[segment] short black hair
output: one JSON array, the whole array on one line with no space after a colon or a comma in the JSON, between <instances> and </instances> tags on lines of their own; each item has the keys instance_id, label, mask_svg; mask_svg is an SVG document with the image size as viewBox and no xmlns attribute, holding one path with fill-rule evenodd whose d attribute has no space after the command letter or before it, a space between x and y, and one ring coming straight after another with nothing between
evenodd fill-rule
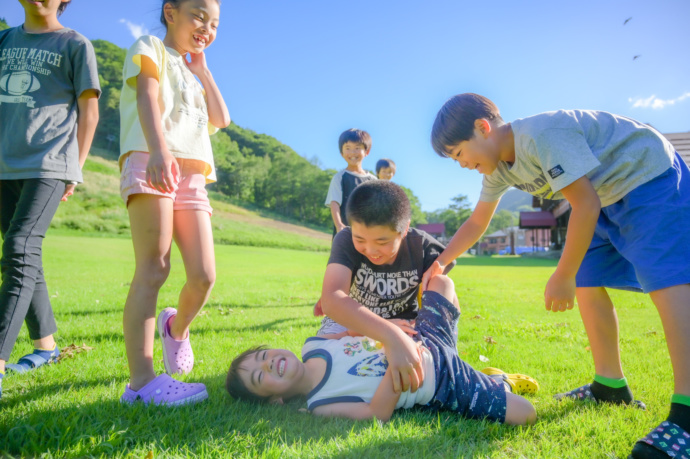
<instances>
[{"instance_id":1,"label":"short black hair","mask_svg":"<svg viewBox=\"0 0 690 459\"><path fill-rule=\"evenodd\" d=\"M440 157L447 157L447 147L454 147L463 141L467 141L473 137L475 128L474 124L476 120L482 119L503 121L498 108L492 101L483 96L471 93L464 93L453 97L446 101L438 113L434 122L431 135L431 142L433 148Z\"/></svg>"},{"instance_id":2,"label":"short black hair","mask_svg":"<svg viewBox=\"0 0 690 459\"><path fill-rule=\"evenodd\" d=\"M372 141L371 137L369 133L363 130L353 128L345 131L340 135L338 142L339 151L342 155L342 149L344 144L349 141L355 143L364 145L365 149L368 151L370 150L372 145Z\"/></svg>"},{"instance_id":3,"label":"short black hair","mask_svg":"<svg viewBox=\"0 0 690 459\"><path fill-rule=\"evenodd\" d=\"M396 164L390 159L385 158L377 161L375 169L375 170L378 177L379 171L383 168L391 168L393 173L397 172L396 171Z\"/></svg>"},{"instance_id":4,"label":"short black hair","mask_svg":"<svg viewBox=\"0 0 690 459\"><path fill-rule=\"evenodd\" d=\"M62 14L68 5L70 2L71 4L71 0L70 0L66 2L63 2L58 6L57 13L58 16Z\"/></svg>"},{"instance_id":5,"label":"short black hair","mask_svg":"<svg viewBox=\"0 0 690 459\"><path fill-rule=\"evenodd\" d=\"M226 378L226 389L233 398L240 400L262 403L267 403L271 397L269 396L262 397L250 391L242 381L239 375L239 370L242 369L242 365L247 358L256 353L267 349L266 345L260 345L246 350L233 359Z\"/></svg>"},{"instance_id":6,"label":"short black hair","mask_svg":"<svg viewBox=\"0 0 690 459\"><path fill-rule=\"evenodd\" d=\"M346 207L346 216L349 223L356 222L368 227L377 226L386 226L400 234L404 231L411 218L411 209L409 200L405 192L401 187L390 181L372 180L361 184L355 188L348 199Z\"/></svg>"}]
</instances>

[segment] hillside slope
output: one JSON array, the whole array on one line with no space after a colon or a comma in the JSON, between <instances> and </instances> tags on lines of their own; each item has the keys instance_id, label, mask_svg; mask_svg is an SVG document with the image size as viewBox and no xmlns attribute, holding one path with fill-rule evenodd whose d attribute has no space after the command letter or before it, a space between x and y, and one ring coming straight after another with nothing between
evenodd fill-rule
<instances>
[{"instance_id":1,"label":"hillside slope","mask_svg":"<svg viewBox=\"0 0 690 459\"><path fill-rule=\"evenodd\" d=\"M129 237L129 220L126 208L119 195L119 174L117 162L91 154L84 167L84 183L77 186L75 195L66 202L61 204L51 226L51 232L86 234L96 236L116 236ZM222 244L289 248L303 250L330 251L331 234L267 217L228 202L224 196L218 193L211 193L211 204L214 209L212 220L215 241Z\"/></svg>"}]
</instances>

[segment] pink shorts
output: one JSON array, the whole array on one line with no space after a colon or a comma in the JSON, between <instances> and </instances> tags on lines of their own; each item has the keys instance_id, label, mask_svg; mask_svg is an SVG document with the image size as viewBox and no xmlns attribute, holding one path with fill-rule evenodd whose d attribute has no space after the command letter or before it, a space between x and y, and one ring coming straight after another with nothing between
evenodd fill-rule
<instances>
[{"instance_id":1,"label":"pink shorts","mask_svg":"<svg viewBox=\"0 0 690 459\"><path fill-rule=\"evenodd\" d=\"M181 172L180 181L172 192L161 192L149 186L146 180L146 169L149 157L148 153L133 151L127 155L122 165L120 189L122 198L127 205L130 196L136 194L148 194L167 197L173 200L173 210L201 210L212 214L213 210L208 199L208 194L205 188L206 180L203 172L206 167L205 163L195 160L176 158Z\"/></svg>"}]
</instances>

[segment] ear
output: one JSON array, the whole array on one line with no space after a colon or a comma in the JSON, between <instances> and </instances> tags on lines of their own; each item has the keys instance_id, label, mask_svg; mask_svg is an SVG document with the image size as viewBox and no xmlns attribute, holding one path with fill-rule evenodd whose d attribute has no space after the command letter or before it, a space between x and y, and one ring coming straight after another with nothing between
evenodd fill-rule
<instances>
[{"instance_id":1,"label":"ear","mask_svg":"<svg viewBox=\"0 0 690 459\"><path fill-rule=\"evenodd\" d=\"M171 3L165 3L163 7L163 12L166 22L170 23L174 23L174 18L173 13L174 9L175 9Z\"/></svg>"},{"instance_id":2,"label":"ear","mask_svg":"<svg viewBox=\"0 0 690 459\"><path fill-rule=\"evenodd\" d=\"M283 405L284 403L282 397L274 397L276 398L271 398L269 401L270 404Z\"/></svg>"},{"instance_id":3,"label":"ear","mask_svg":"<svg viewBox=\"0 0 690 459\"><path fill-rule=\"evenodd\" d=\"M476 119L474 125L476 130L477 130L486 138L491 131L492 127L490 123L487 119L482 118L480 119Z\"/></svg>"},{"instance_id":4,"label":"ear","mask_svg":"<svg viewBox=\"0 0 690 459\"><path fill-rule=\"evenodd\" d=\"M411 221L408 220L408 222L406 226L406 227L402 233L403 235L407 235L407 234L409 231L410 226L411 222Z\"/></svg>"}]
</instances>

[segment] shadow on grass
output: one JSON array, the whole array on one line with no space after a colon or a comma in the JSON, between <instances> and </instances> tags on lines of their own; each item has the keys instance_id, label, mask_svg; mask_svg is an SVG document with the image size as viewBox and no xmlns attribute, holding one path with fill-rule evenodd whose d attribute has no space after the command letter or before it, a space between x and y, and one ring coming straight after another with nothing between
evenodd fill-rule
<instances>
[{"instance_id":1,"label":"shadow on grass","mask_svg":"<svg viewBox=\"0 0 690 459\"><path fill-rule=\"evenodd\" d=\"M14 411L11 421L0 424L0 455L35 457L39 455L81 457L86 456L141 456L152 450L155 456L245 456L252 457L268 455L278 447L280 451L289 446L305 454L312 447L334 457L403 457L414 451L415 456L490 456L504 435L510 435L510 428L492 423L465 420L452 413L437 413L412 410L396 413L390 426L381 426L377 422L319 418L297 411L303 405L294 401L284 406L260 405L233 400L224 390L224 375L195 379L206 384L211 399L195 405L179 407L163 407L121 404L118 399L126 381L122 378L106 380L95 378L83 378L78 381L60 384L37 385L24 394L3 401L3 410ZM93 397L74 399L84 393L84 387L94 392ZM399 429L403 432L424 433L416 435L397 434Z\"/></svg>"}]
</instances>

